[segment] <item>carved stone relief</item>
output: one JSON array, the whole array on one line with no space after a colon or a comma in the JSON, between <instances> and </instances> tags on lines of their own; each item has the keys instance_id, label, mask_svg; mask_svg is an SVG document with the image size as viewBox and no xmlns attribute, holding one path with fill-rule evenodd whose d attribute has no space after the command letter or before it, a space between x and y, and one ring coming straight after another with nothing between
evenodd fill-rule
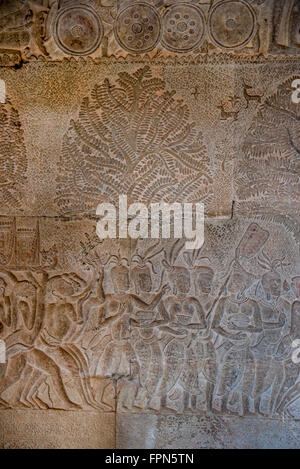
<instances>
[{"instance_id":1,"label":"carved stone relief","mask_svg":"<svg viewBox=\"0 0 300 469\"><path fill-rule=\"evenodd\" d=\"M244 56L273 55L297 55L299 51L299 25L298 14L300 6L298 0L218 0L174 2L126 0L122 1L78 0L73 1L39 0L19 2L15 1L2 1L0 16L2 31L0 35L1 63L9 66L13 60L17 65L21 53L23 61L33 60L39 57L49 60L55 60L67 57L90 56L95 59L105 56L125 57L129 54L143 54L171 56L175 54L190 54L193 50L196 54L205 55L208 51L213 54L226 53Z\"/></svg>"},{"instance_id":2,"label":"carved stone relief","mask_svg":"<svg viewBox=\"0 0 300 469\"><path fill-rule=\"evenodd\" d=\"M209 29L212 42L218 47L229 49L244 48L253 38L256 31L256 20L254 11L248 2L238 1L231 1L221 2L214 5L210 13L209 20Z\"/></svg>"},{"instance_id":3,"label":"carved stone relief","mask_svg":"<svg viewBox=\"0 0 300 469\"><path fill-rule=\"evenodd\" d=\"M98 48L103 36L103 27L100 19L92 9L84 6L78 7L70 7L60 10L55 22L54 31L55 39L60 48L67 54L74 55L82 55L82 56L91 54Z\"/></svg>"},{"instance_id":4,"label":"carved stone relief","mask_svg":"<svg viewBox=\"0 0 300 469\"><path fill-rule=\"evenodd\" d=\"M166 90L164 81L153 76L149 67L139 69L131 75L125 72L119 74L115 84L110 83L107 79L93 89L90 99L86 98L82 103L79 120L71 122L70 128L64 139L58 187L58 204L68 210L72 209L78 210L82 206L85 210L97 206L97 201L108 200L117 203L119 194L127 194L129 200L138 201L145 203L157 202L163 199L168 202L180 201L205 201L211 197L211 175L207 150L202 142L201 132L190 120L188 107L175 95L175 91ZM85 162L86 185L82 180L80 165L83 159Z\"/></svg>"},{"instance_id":5,"label":"carved stone relief","mask_svg":"<svg viewBox=\"0 0 300 469\"><path fill-rule=\"evenodd\" d=\"M153 7L146 3L141 3L130 6L130 5L119 12L114 26L115 36L122 48L130 52L139 53L147 52L153 50L160 38L161 28L161 24L159 16Z\"/></svg>"},{"instance_id":6,"label":"carved stone relief","mask_svg":"<svg viewBox=\"0 0 300 469\"><path fill-rule=\"evenodd\" d=\"M18 112L11 104L8 98L5 97L5 103L0 103L0 137L1 141L0 154L1 161L0 192L0 204L2 208L9 207L19 207L21 203L22 193L26 181L27 165L27 159L22 128Z\"/></svg>"},{"instance_id":7,"label":"carved stone relief","mask_svg":"<svg viewBox=\"0 0 300 469\"><path fill-rule=\"evenodd\" d=\"M298 361L294 359L295 344L300 337L299 188L300 159L299 104L293 102L294 80L299 79L299 0L207 0L175 1L58 0L6 1L0 2L0 82L6 85L0 96L0 342L6 361L0 364L0 447L60 446L59 438L47 435L49 427L59 427L66 446L171 447L251 447L299 447L300 391ZM119 195L128 195L128 203L201 202L205 205L205 242L200 249L187 251L184 239L99 239L96 233L98 203L109 202L118 205ZM68 425L77 432L72 442Z\"/></svg>"},{"instance_id":8,"label":"carved stone relief","mask_svg":"<svg viewBox=\"0 0 300 469\"><path fill-rule=\"evenodd\" d=\"M201 10L194 5L182 4L177 5L175 4L168 9L166 11L163 18L163 32L162 43L166 49L176 52L186 52L200 46L204 38L205 28L206 28L204 16Z\"/></svg>"},{"instance_id":9,"label":"carved stone relief","mask_svg":"<svg viewBox=\"0 0 300 469\"><path fill-rule=\"evenodd\" d=\"M291 94L293 90L292 83L298 76L291 76L278 86L275 92L265 98L258 108L252 124L247 133L243 146L243 155L237 166L235 179L237 203L237 209L240 214L256 216L260 219L271 220L283 224L294 236L299 243L299 225L298 221L299 213L299 147L298 139L299 131L299 106L292 101Z\"/></svg>"},{"instance_id":10,"label":"carved stone relief","mask_svg":"<svg viewBox=\"0 0 300 469\"><path fill-rule=\"evenodd\" d=\"M27 269L21 262L1 267L1 338L6 342L8 361L2 368L0 395L2 408L62 409L66 410L97 409L106 412L114 410L115 385L118 390L118 412L199 412L280 417L283 411L296 419L297 409L293 405L300 397L297 379L299 373L298 366L291 361L292 345L299 329L299 257L295 258L295 240L283 227L279 229L281 243L277 241L278 229L275 223L227 221L222 227L210 224L206 227L206 244L198 251L185 251L182 240L140 240L130 244L93 241L94 222L59 222L60 241L50 252L40 244L40 234L48 231L48 247L52 237L57 239L56 222L50 220L35 228L36 247L33 252L31 242L22 243L23 255L29 260ZM72 243L72 256L59 260L69 235L77 241ZM12 223L9 231L3 222L2 234L17 238L21 236ZM42 261L34 264L38 251L42 252Z\"/></svg>"},{"instance_id":11,"label":"carved stone relief","mask_svg":"<svg viewBox=\"0 0 300 469\"><path fill-rule=\"evenodd\" d=\"M42 64L46 73L41 73L40 64L27 64L30 81L26 73L21 73L16 84L14 72L6 67L1 70L1 79L5 80L7 92L13 103L19 103L21 136L31 157L26 171L22 172L24 189L19 208L5 205L1 214L12 215L46 216L88 214L94 216L98 204L103 201L116 201L119 194L127 194L129 201L139 201L147 204L160 201L162 197L167 201L194 202L204 202L208 217L227 218L231 216L233 192L232 181L234 156L239 137L237 115L241 113L251 115L255 112L256 101L251 101L248 110L246 100L242 96L234 103L236 84L234 68L229 64L223 64L219 69L214 62L199 67L193 66L194 74L182 63L178 69L173 63L165 67L160 61L156 64L113 63L109 63L103 68L94 63L89 64L73 62L54 64ZM28 99L24 99L24 93L28 94Z\"/></svg>"}]
</instances>

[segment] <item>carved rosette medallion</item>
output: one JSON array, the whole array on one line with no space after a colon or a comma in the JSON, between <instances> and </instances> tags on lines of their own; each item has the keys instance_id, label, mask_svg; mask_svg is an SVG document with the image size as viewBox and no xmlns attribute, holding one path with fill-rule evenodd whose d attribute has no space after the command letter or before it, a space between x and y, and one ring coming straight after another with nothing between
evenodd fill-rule
<instances>
[{"instance_id":1,"label":"carved rosette medallion","mask_svg":"<svg viewBox=\"0 0 300 469\"><path fill-rule=\"evenodd\" d=\"M94 10L91 7L82 6L78 7L68 7L59 12L56 21L54 31L55 40L62 51L67 54L83 56L91 54L99 47L103 36L103 28L101 20Z\"/></svg>"},{"instance_id":2,"label":"carved rosette medallion","mask_svg":"<svg viewBox=\"0 0 300 469\"><path fill-rule=\"evenodd\" d=\"M136 53L141 53L148 52L154 49L160 39L161 29L161 24L159 16L153 7L144 3L128 6L118 14L114 29L116 38L121 47L128 51Z\"/></svg>"},{"instance_id":3,"label":"carved rosette medallion","mask_svg":"<svg viewBox=\"0 0 300 469\"><path fill-rule=\"evenodd\" d=\"M254 11L248 3L244 1L222 1L214 6L209 17L209 30L211 41L218 47L229 49L241 48L246 46L254 37L256 30L256 20Z\"/></svg>"},{"instance_id":4,"label":"carved rosette medallion","mask_svg":"<svg viewBox=\"0 0 300 469\"><path fill-rule=\"evenodd\" d=\"M204 38L205 28L205 20L202 11L195 6L185 3L174 5L167 9L163 18L163 28L162 43L166 49L177 52L186 52L195 48L201 44Z\"/></svg>"}]
</instances>

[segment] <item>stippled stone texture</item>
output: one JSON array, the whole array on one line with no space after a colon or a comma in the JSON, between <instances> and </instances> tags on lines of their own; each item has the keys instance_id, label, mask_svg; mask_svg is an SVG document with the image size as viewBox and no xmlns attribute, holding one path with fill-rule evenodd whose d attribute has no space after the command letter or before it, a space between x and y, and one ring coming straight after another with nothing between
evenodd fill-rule
<instances>
[{"instance_id":1,"label":"stippled stone texture","mask_svg":"<svg viewBox=\"0 0 300 469\"><path fill-rule=\"evenodd\" d=\"M299 79L299 0L149 1L114 0L72 1L5 1L0 2L0 348L4 362L0 364L0 448L299 448L300 392L298 342L300 338L299 188L300 162L300 111L294 82ZM183 239L98 239L96 209L100 202L118 203L119 194L126 194L129 202L205 203L205 244L197 250L187 251Z\"/></svg>"}]
</instances>

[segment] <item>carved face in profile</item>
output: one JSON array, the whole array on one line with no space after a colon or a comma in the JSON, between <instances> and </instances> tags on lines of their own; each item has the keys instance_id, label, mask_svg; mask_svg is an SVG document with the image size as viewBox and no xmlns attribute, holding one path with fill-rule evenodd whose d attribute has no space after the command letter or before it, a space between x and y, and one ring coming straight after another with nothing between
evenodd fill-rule
<instances>
[{"instance_id":1,"label":"carved face in profile","mask_svg":"<svg viewBox=\"0 0 300 469\"><path fill-rule=\"evenodd\" d=\"M213 282L214 277L214 273L212 269L208 267L198 267L196 270L195 287L196 291L198 291L201 293L207 294L211 293L212 282Z\"/></svg>"},{"instance_id":2,"label":"carved face in profile","mask_svg":"<svg viewBox=\"0 0 300 469\"><path fill-rule=\"evenodd\" d=\"M112 268L111 271L111 275L114 287L116 293L124 293L128 291L130 287L129 272L129 271L127 267L118 265L118 266Z\"/></svg>"},{"instance_id":3,"label":"carved face in profile","mask_svg":"<svg viewBox=\"0 0 300 469\"><path fill-rule=\"evenodd\" d=\"M277 297L281 296L282 286L282 281L279 273L277 272L268 272L262 276L262 285L268 297L272 296Z\"/></svg>"}]
</instances>

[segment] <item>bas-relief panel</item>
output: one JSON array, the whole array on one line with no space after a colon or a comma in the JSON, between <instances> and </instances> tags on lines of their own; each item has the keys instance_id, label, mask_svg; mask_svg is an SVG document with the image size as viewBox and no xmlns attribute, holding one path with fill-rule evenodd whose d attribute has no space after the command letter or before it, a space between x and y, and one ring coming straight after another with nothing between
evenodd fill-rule
<instances>
[{"instance_id":1,"label":"bas-relief panel","mask_svg":"<svg viewBox=\"0 0 300 469\"><path fill-rule=\"evenodd\" d=\"M185 251L183 241L148 240L126 243L99 242L94 236L94 222L65 222L43 221L40 230L25 236L21 229L22 221L18 221L4 232L3 240L10 235L16 255L1 266L1 339L5 341L7 350L7 364L1 365L0 395L2 408L22 408L114 411L116 394L118 412L209 412L225 414L252 415L280 418L283 413L293 419L299 418L299 366L292 361L293 343L299 332L300 279L299 259L296 255L297 249L293 236L282 226L271 223L243 222L236 220L206 225L206 240L202 249L194 252ZM59 256L66 238L71 238L67 259ZM47 242L57 246L43 248L42 233L48 233ZM20 251L26 253L27 269L24 264Z\"/></svg>"},{"instance_id":2,"label":"bas-relief panel","mask_svg":"<svg viewBox=\"0 0 300 469\"><path fill-rule=\"evenodd\" d=\"M112 243L101 244L95 234L95 223L83 216L68 220L33 217L1 217L2 336L7 346L7 365L2 365L1 402L2 408L96 409L114 411L117 392L117 411L214 412L276 416L285 411L297 416L297 402L299 397L298 368L291 360L292 342L298 337L299 264L297 256L297 216L291 229L284 217L278 218L275 211L290 207L290 194L297 196L297 108L290 100L292 77L279 81L281 73L277 72L278 87L266 99L251 76L252 85L242 77L228 100L242 103L240 113L251 111L252 122L243 140L242 156L233 158L237 174L235 181L237 204L231 221L207 225L205 247L199 252L184 252L182 242ZM153 155L158 175L181 179L195 177L196 200L209 200L209 189L202 199L197 184L211 180L211 165L202 136L190 119L189 108L149 67L135 68L134 72L119 72L114 83L106 79L94 87L89 98L84 98L77 119L70 122L62 140L61 154L57 168L56 193L58 203L78 203L92 202L90 207L117 194L117 188L124 184L124 192L128 193L129 169L138 181L139 168L145 156ZM11 159L9 174L14 181L2 189L4 206L17 205L28 172L23 130L18 113L9 100L2 105L4 136ZM259 195L264 202L263 213L253 212L253 223L247 225L236 217L243 203L251 211ZM229 112L224 103L216 110L221 124L239 125L243 114ZM96 197L83 182L90 176L95 179ZM269 176L263 178L255 159L262 158ZM279 204L273 205L277 191L277 171L281 182ZM163 194L171 200L175 193L169 183ZM195 101L202 97L203 90L195 87L192 96ZM108 184L109 172L103 177L104 167L112 168L111 184ZM274 144L274 120L277 124L278 145ZM130 138L122 137L122 125ZM231 163L224 158L222 167ZM147 203L143 191L137 191Z\"/></svg>"},{"instance_id":3,"label":"bas-relief panel","mask_svg":"<svg viewBox=\"0 0 300 469\"><path fill-rule=\"evenodd\" d=\"M175 90L167 90L164 80L154 76L148 65L131 74L125 72L119 73L115 84L106 79L92 90L91 97L84 100L80 110L79 119L72 121L68 132L64 138L60 172L58 179L58 202L66 211L95 208L97 201L108 200L116 205L120 194L127 194L129 202L136 201L148 204L164 200L170 203L177 202L208 201L212 198L212 173L209 167L210 162L200 129L191 121L189 108L181 99L175 96ZM85 180L81 177L84 169Z\"/></svg>"},{"instance_id":4,"label":"bas-relief panel","mask_svg":"<svg viewBox=\"0 0 300 469\"><path fill-rule=\"evenodd\" d=\"M0 16L1 32L0 38L1 56L1 65L9 65L42 57L47 60L57 60L67 57L89 56L96 59L105 56L123 57L140 54L171 56L178 54L191 54L198 55L228 53L244 56L254 56L259 54L294 55L299 54L299 2L295 0L205 0L192 0L184 2L157 0L138 1L134 0L92 0L64 1L52 0L18 1L4 0L1 4Z\"/></svg>"},{"instance_id":5,"label":"bas-relief panel","mask_svg":"<svg viewBox=\"0 0 300 469\"><path fill-rule=\"evenodd\" d=\"M69 62L60 64L29 64L19 71L16 81L16 71L1 68L1 78L6 82L7 102L0 105L3 122L2 131L5 144L0 151L8 155L8 162L2 154L4 168L9 176L0 186L1 213L8 215L49 216L94 215L98 204L103 201L116 201L120 193L127 194L131 201L154 202L159 200L187 202L204 202L208 218L221 219L231 218L233 211L246 215L250 204L253 216L259 215L266 198L274 200L272 211L285 207L290 217L296 204L289 196L293 190L297 193L297 120L298 106L291 101L293 78L299 77L297 61L282 65L275 62L254 67L231 64L179 65L113 63L83 65ZM282 152L286 152L291 146L294 155L290 164L271 154L276 136L274 121L280 129ZM265 171L256 171L256 162L264 160L266 156L258 157L262 153L269 156L264 168L276 161L277 169L272 169L269 180L265 179ZM256 131L258 135L263 121L266 142L259 151L259 137L254 148L252 133ZM273 103L282 90L285 102ZM259 192L255 195L247 192L252 184ZM284 143L284 137L290 133L293 141ZM266 129L265 119L269 120L269 130ZM285 170L280 167L282 160L286 166ZM247 166L251 160L251 173ZM277 186L274 180L282 182Z\"/></svg>"},{"instance_id":6,"label":"bas-relief panel","mask_svg":"<svg viewBox=\"0 0 300 469\"><path fill-rule=\"evenodd\" d=\"M293 343L300 335L299 190L299 105L292 102L292 81L299 76L299 42L299 1L154 1L140 2L107 0L88 2L60 1L0 2L0 66L0 78L6 80L7 102L0 104L0 171L0 340L5 341L7 362L0 365L0 407L7 412L64 410L70 417L87 412L118 413L125 423L151 422L151 441L156 448L164 444L153 436L153 425L174 448L173 430L183 422L183 438L196 427L203 433L199 441L189 437L198 447L240 445L260 447L291 438L283 424L281 437L272 422L287 419L293 426L300 417L299 365L292 360ZM100 241L96 235L95 209L100 201L116 201L119 193L126 193L131 201L153 202L158 200L205 202L207 218L204 247L198 251L187 252L180 240ZM238 432L254 415L258 431L264 428L268 442L255 441L256 432L241 440ZM186 428L184 421L196 412L192 427ZM233 441L221 438L230 426ZM131 440L127 437L119 443L125 447ZM297 426L291 429L294 446ZM242 425L233 418L243 416ZM210 431L214 440L204 439ZM77 60L80 55L94 60Z\"/></svg>"},{"instance_id":7,"label":"bas-relief panel","mask_svg":"<svg viewBox=\"0 0 300 469\"><path fill-rule=\"evenodd\" d=\"M1 338L6 344L6 363L1 365L1 376L0 383L2 408L73 409L96 409L104 411L114 411L114 386L109 380L90 377L89 360L84 347L82 350L77 344L86 326L84 309L88 306L86 302L95 287L96 277L82 273L77 269L77 273L70 271L60 270L60 253L62 246L52 245L48 251L41 246L41 233L47 232L49 240L49 227L41 227L41 221L33 218L19 219L4 217L2 221L1 238ZM55 223L52 227L52 238L56 233Z\"/></svg>"},{"instance_id":8,"label":"bas-relief panel","mask_svg":"<svg viewBox=\"0 0 300 469\"><path fill-rule=\"evenodd\" d=\"M94 215L98 204L103 201L115 202L120 194L127 194L130 201L141 201L147 204L161 200L187 202L204 202L208 217L227 218L231 217L233 165L231 161L236 150L236 129L226 100L235 90L234 68L229 64L219 68L215 65L192 68L156 65L121 64L89 65L66 63L54 64L27 64L19 73L15 81L15 71L1 69L1 78L6 82L7 96L13 103L17 103L20 116L20 136L24 141L26 153L31 155L22 172L24 188L19 206L4 201L1 205L2 214L53 216L60 215L66 216L84 214ZM241 102L240 107L245 110L246 102ZM226 166L223 147L226 146ZM18 162L15 154L10 157ZM16 180L14 188L19 189ZM0 105L5 110L6 104Z\"/></svg>"}]
</instances>

